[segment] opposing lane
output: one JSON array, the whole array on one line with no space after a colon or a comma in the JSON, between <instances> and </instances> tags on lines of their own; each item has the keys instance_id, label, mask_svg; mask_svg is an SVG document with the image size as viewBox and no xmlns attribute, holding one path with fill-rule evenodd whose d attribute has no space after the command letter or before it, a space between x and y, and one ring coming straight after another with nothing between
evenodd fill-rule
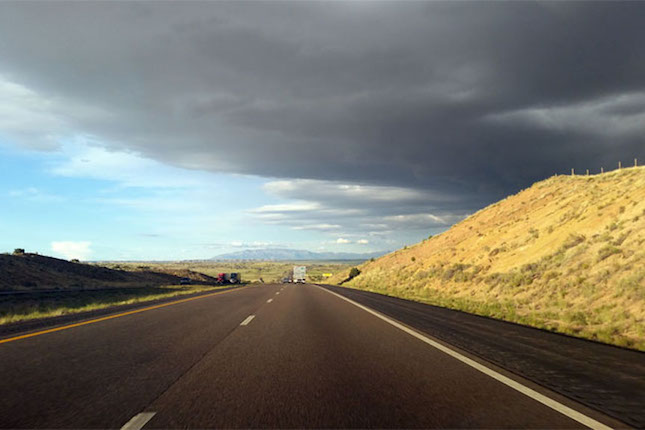
<instances>
[{"instance_id":1,"label":"opposing lane","mask_svg":"<svg viewBox=\"0 0 645 430\"><path fill-rule=\"evenodd\" d=\"M2 377L0 388L0 426L7 428L69 427L80 428L118 428L152 401L239 325L240 321L261 306L278 288L274 286L253 287L153 310L0 345L0 373Z\"/></svg>"}]
</instances>

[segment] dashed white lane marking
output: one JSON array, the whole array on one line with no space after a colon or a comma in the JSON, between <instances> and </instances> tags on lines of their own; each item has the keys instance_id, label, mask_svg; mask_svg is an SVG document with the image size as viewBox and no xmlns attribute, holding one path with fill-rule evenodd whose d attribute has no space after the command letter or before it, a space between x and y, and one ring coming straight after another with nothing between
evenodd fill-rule
<instances>
[{"instance_id":1,"label":"dashed white lane marking","mask_svg":"<svg viewBox=\"0 0 645 430\"><path fill-rule=\"evenodd\" d=\"M339 294L321 287L315 286L350 303L375 316L418 339L430 345L502 383L560 413L592 429L599 430L612 430L610 427L548 397L473 360L448 347L437 342L419 333L388 317Z\"/></svg>"},{"instance_id":2,"label":"dashed white lane marking","mask_svg":"<svg viewBox=\"0 0 645 430\"><path fill-rule=\"evenodd\" d=\"M157 412L143 412L136 415L123 426L120 430L139 430L144 427L147 423Z\"/></svg>"},{"instance_id":3,"label":"dashed white lane marking","mask_svg":"<svg viewBox=\"0 0 645 430\"><path fill-rule=\"evenodd\" d=\"M279 295L280 294L279 290L277 293L276 291L276 295Z\"/></svg>"},{"instance_id":4,"label":"dashed white lane marking","mask_svg":"<svg viewBox=\"0 0 645 430\"><path fill-rule=\"evenodd\" d=\"M268 298L267 303L271 303L273 300L274 299L269 299Z\"/></svg>"},{"instance_id":5,"label":"dashed white lane marking","mask_svg":"<svg viewBox=\"0 0 645 430\"><path fill-rule=\"evenodd\" d=\"M253 319L254 319L255 315L250 315L239 325L244 326L248 325Z\"/></svg>"}]
</instances>

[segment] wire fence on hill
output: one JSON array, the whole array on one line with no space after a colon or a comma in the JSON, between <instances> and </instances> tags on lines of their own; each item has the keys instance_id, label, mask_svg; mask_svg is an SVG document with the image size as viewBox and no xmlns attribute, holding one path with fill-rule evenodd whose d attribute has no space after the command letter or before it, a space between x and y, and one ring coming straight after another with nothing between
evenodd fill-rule
<instances>
[{"instance_id":1,"label":"wire fence on hill","mask_svg":"<svg viewBox=\"0 0 645 430\"><path fill-rule=\"evenodd\" d=\"M617 166L617 170L619 170L623 168L622 163L621 161L618 161ZM633 167L638 167L638 159L634 157L634 163ZM575 168L571 168L571 176L575 176L576 175L575 170ZM602 174L606 172L605 171L604 167L600 167L600 172L598 173ZM590 170L586 168L586 172L585 175L588 176L590 175Z\"/></svg>"}]
</instances>

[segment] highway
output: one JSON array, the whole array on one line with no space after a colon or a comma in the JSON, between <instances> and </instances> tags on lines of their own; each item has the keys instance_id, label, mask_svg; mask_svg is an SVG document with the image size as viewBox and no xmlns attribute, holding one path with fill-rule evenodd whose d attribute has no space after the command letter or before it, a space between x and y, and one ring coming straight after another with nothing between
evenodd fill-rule
<instances>
[{"instance_id":1,"label":"highway","mask_svg":"<svg viewBox=\"0 0 645 430\"><path fill-rule=\"evenodd\" d=\"M111 318L25 337L13 334L0 341L0 428L302 428L584 428L625 427L624 423L583 405L414 328L413 322L404 324L357 302L344 289L324 288L313 285L274 284L240 288ZM384 297L382 303L394 303L393 299Z\"/></svg>"}]
</instances>

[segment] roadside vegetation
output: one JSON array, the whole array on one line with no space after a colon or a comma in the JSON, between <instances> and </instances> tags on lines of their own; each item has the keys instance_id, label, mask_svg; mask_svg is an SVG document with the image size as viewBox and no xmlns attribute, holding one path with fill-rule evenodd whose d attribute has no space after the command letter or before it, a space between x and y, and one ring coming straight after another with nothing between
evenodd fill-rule
<instances>
[{"instance_id":1,"label":"roadside vegetation","mask_svg":"<svg viewBox=\"0 0 645 430\"><path fill-rule=\"evenodd\" d=\"M326 278L322 275L340 273L361 262L353 261L297 261L293 262L279 261L189 261L185 262L152 262L148 263L134 262L128 262L100 263L100 265L114 269L132 271L155 271L167 273L174 273L182 271L198 272L215 278L218 273L226 273L235 272L241 274L243 282L257 282L264 281L265 283L278 282L292 273L293 267L303 265L307 267L307 279L311 282L324 282Z\"/></svg>"},{"instance_id":2,"label":"roadside vegetation","mask_svg":"<svg viewBox=\"0 0 645 430\"><path fill-rule=\"evenodd\" d=\"M4 274L0 281L0 314L0 325L9 323L83 312L189 294L227 288L231 285L215 286L217 274L223 272L236 272L241 274L243 283L277 282L291 274L294 265L307 265L308 280L319 283L326 278L322 275L338 273L358 262L222 262L210 261L188 262L125 262L83 263L27 253L22 249L17 249L11 254L0 254L0 273ZM191 278L192 285L179 285L181 278Z\"/></svg>"},{"instance_id":3,"label":"roadside vegetation","mask_svg":"<svg viewBox=\"0 0 645 430\"><path fill-rule=\"evenodd\" d=\"M204 285L166 286L126 288L117 288L106 290L84 291L61 291L48 293L38 292L15 295L0 295L0 325L10 323L77 313L136 303L152 301L160 299L228 288L230 285L220 286Z\"/></svg>"},{"instance_id":4,"label":"roadside vegetation","mask_svg":"<svg viewBox=\"0 0 645 430\"><path fill-rule=\"evenodd\" d=\"M77 260L70 261L41 255L33 253L27 253L23 252L5 253L0 255L0 292L13 291L33 291L59 289L63 290L108 288L119 287L123 288L136 287L147 287L164 285L179 284L181 277L187 277L204 284L214 283L215 279L202 274L185 270L170 273L161 271L141 270L134 271L116 270L93 264L81 263Z\"/></svg>"},{"instance_id":5,"label":"roadside vegetation","mask_svg":"<svg viewBox=\"0 0 645 430\"><path fill-rule=\"evenodd\" d=\"M350 279L349 269L329 281L347 286L451 308L626 347L645 350L645 167L636 167L591 176L555 176L479 211L442 234L357 267L361 273Z\"/></svg>"}]
</instances>

